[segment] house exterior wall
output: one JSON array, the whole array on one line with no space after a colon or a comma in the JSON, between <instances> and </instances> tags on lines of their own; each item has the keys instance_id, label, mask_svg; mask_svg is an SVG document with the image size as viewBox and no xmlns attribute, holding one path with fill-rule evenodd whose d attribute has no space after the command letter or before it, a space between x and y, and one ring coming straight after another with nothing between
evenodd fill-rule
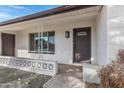
<instances>
[{"instance_id":1,"label":"house exterior wall","mask_svg":"<svg viewBox=\"0 0 124 93\"><path fill-rule=\"evenodd\" d=\"M38 59L38 58L43 59L50 60L54 60L60 63L67 64L72 64L73 62L73 28L87 27L91 27L91 34L92 32L91 39L91 49L92 63L96 63L96 38L95 34L96 36L95 25L95 19L91 20L81 21L76 22L76 21L68 23L63 24L53 25L46 26L40 25L41 28L40 32L45 31L55 31L55 54L40 54L40 55L36 53L29 53L28 50L28 46L29 48L28 43L29 43L28 41L28 37L29 33L36 32L38 32L38 27L36 26L28 28L23 31L16 32L16 56L19 57L33 58ZM65 31L70 31L70 38L65 38Z\"/></svg>"},{"instance_id":2,"label":"house exterior wall","mask_svg":"<svg viewBox=\"0 0 124 93\"><path fill-rule=\"evenodd\" d=\"M97 24L98 24L96 28L97 28L96 33L97 31L97 62L101 65L105 65L110 63L114 60L116 60L118 51L119 49L123 49L124 47L124 42L123 44L124 40L124 13L122 12L124 8L124 6L122 5L116 6L118 5L113 5L111 6L104 6L101 12L101 14L97 19Z\"/></svg>"},{"instance_id":3,"label":"house exterior wall","mask_svg":"<svg viewBox=\"0 0 124 93\"><path fill-rule=\"evenodd\" d=\"M107 17L108 23L108 35L109 37L108 41L109 39L108 43L109 47L108 45L109 53L109 61L111 62L112 60L116 60L117 54L119 49L124 49L124 14L123 9L124 11L124 6L122 5L116 6L118 5L114 5L112 6L108 6L108 19Z\"/></svg>"},{"instance_id":4,"label":"house exterior wall","mask_svg":"<svg viewBox=\"0 0 124 93\"><path fill-rule=\"evenodd\" d=\"M108 43L106 42L108 42L107 27L107 6L104 6L101 11L100 15L97 17L96 24L97 24L96 27L96 33L97 47L97 61L98 65L104 65L108 64Z\"/></svg>"},{"instance_id":5,"label":"house exterior wall","mask_svg":"<svg viewBox=\"0 0 124 93\"><path fill-rule=\"evenodd\" d=\"M124 14L123 9L124 11L124 5L113 5L111 6L104 6L104 8L103 8L100 16L98 20L98 21L97 25L98 24L97 28L96 32L97 30L97 61L100 65L104 65L112 63L113 59L115 62L117 59L118 50L120 49L124 49ZM91 83L99 83L98 80L99 82L98 73L98 69L96 64L94 68L93 67L92 63L91 65L87 64L84 64L83 67L83 80L88 82ZM106 24L107 26L104 25ZM99 64L98 66L100 67ZM88 77L93 77L91 78ZM91 72L93 73L90 73Z\"/></svg>"}]
</instances>

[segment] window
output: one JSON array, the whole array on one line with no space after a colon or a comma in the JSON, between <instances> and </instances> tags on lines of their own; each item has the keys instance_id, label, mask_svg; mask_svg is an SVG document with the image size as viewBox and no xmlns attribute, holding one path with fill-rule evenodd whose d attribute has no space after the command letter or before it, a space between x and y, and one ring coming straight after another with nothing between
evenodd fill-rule
<instances>
[{"instance_id":1,"label":"window","mask_svg":"<svg viewBox=\"0 0 124 93\"><path fill-rule=\"evenodd\" d=\"M42 37L41 35L42 39L42 44L41 43L42 48L41 50L44 52L47 52L48 48L48 34L49 33L45 32L44 32ZM43 44L43 47L42 45Z\"/></svg>"},{"instance_id":2,"label":"window","mask_svg":"<svg viewBox=\"0 0 124 93\"><path fill-rule=\"evenodd\" d=\"M49 38L48 42L49 41L48 43L49 47L49 51L52 51L50 52L55 51L55 33L54 32L50 32L48 33L49 37L48 40Z\"/></svg>"},{"instance_id":3,"label":"window","mask_svg":"<svg viewBox=\"0 0 124 93\"><path fill-rule=\"evenodd\" d=\"M35 34L30 34L30 51L34 52L33 51L35 52L38 51L38 33L33 33Z\"/></svg>"},{"instance_id":4,"label":"window","mask_svg":"<svg viewBox=\"0 0 124 93\"><path fill-rule=\"evenodd\" d=\"M52 32L47 32L35 33L31 33L29 36L29 41L30 39L29 44L30 42L29 46L30 44L29 49L30 52L35 52L48 53L52 53L52 55L55 51L55 32L54 31Z\"/></svg>"}]
</instances>

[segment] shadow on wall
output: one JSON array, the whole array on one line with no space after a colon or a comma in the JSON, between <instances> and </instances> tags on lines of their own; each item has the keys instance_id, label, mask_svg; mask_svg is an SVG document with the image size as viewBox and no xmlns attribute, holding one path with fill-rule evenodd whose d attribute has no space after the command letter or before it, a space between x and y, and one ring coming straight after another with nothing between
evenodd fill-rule
<instances>
[{"instance_id":1,"label":"shadow on wall","mask_svg":"<svg viewBox=\"0 0 124 93\"><path fill-rule=\"evenodd\" d=\"M124 12L121 12L124 10L124 6L122 5L116 6L118 5L113 5L115 6L108 6L108 17L107 15L108 19L107 17L108 23L108 35L109 39L108 37L109 43L108 41L109 47L108 45L109 49L109 57L111 60L115 60L116 58L116 57L118 50L124 48Z\"/></svg>"}]
</instances>

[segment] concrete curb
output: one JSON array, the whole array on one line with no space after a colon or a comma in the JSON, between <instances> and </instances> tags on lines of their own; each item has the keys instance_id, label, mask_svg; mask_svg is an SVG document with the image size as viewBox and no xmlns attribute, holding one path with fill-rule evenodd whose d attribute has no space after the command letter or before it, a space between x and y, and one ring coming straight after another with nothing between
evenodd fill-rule
<instances>
[{"instance_id":1,"label":"concrete curb","mask_svg":"<svg viewBox=\"0 0 124 93\"><path fill-rule=\"evenodd\" d=\"M43 88L48 88L47 85L54 79L56 75L54 76L43 85Z\"/></svg>"},{"instance_id":2,"label":"concrete curb","mask_svg":"<svg viewBox=\"0 0 124 93\"><path fill-rule=\"evenodd\" d=\"M100 83L100 79L98 75L99 70L103 67L102 66L93 64L83 64L83 81L90 83L100 84L98 83Z\"/></svg>"}]
</instances>

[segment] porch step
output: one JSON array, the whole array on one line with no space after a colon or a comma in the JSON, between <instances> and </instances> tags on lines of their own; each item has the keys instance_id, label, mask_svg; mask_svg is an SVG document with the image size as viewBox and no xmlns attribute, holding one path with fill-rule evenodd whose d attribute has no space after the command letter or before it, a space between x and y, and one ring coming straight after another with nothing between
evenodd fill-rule
<instances>
[{"instance_id":1,"label":"porch step","mask_svg":"<svg viewBox=\"0 0 124 93\"><path fill-rule=\"evenodd\" d=\"M59 65L59 73L49 81L42 87L47 88L83 88L84 86L83 80L82 77L82 66L78 66L66 65Z\"/></svg>"},{"instance_id":2,"label":"porch step","mask_svg":"<svg viewBox=\"0 0 124 93\"><path fill-rule=\"evenodd\" d=\"M84 85L83 81L74 76L74 74L66 75L68 74L59 74L57 75L53 78L46 84L42 87L47 88L83 88L84 86ZM80 75L80 74L79 73L79 75Z\"/></svg>"},{"instance_id":3,"label":"porch step","mask_svg":"<svg viewBox=\"0 0 124 93\"><path fill-rule=\"evenodd\" d=\"M51 77L49 76L37 74L30 72L23 71L11 68L1 67L0 65L0 87L3 88L19 88L23 87L22 88L30 87L34 88L35 87L39 88L37 87L42 87L45 82L46 84L46 80L47 82Z\"/></svg>"}]
</instances>

